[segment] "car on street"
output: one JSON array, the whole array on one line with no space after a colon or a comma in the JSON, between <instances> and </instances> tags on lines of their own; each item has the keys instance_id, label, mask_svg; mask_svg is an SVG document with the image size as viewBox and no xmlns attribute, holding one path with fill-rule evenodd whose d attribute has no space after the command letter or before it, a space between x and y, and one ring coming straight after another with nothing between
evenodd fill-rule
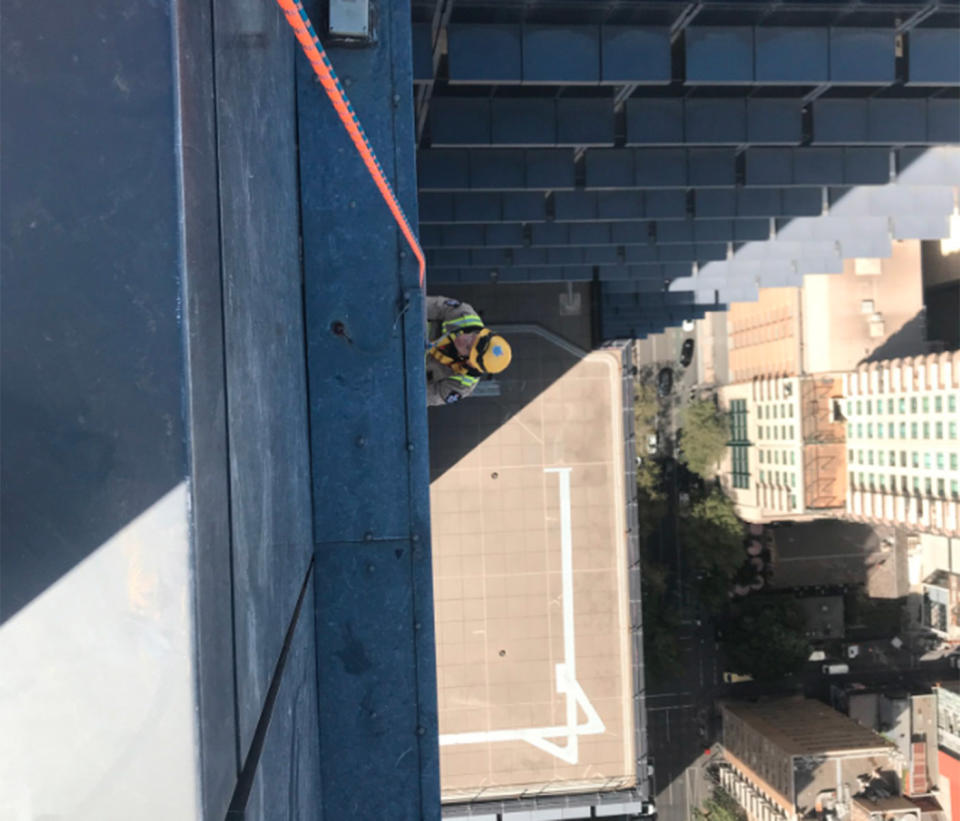
<instances>
[{"instance_id":1,"label":"car on street","mask_svg":"<svg viewBox=\"0 0 960 821\"><path fill-rule=\"evenodd\" d=\"M663 398L667 396L672 392L673 386L673 372L669 367L664 367L658 372L657 381L657 392L659 397Z\"/></svg>"},{"instance_id":2,"label":"car on street","mask_svg":"<svg viewBox=\"0 0 960 821\"><path fill-rule=\"evenodd\" d=\"M694 331L695 325L694 320L687 319L682 321L682 332L689 333Z\"/></svg>"},{"instance_id":3,"label":"car on street","mask_svg":"<svg viewBox=\"0 0 960 821\"><path fill-rule=\"evenodd\" d=\"M722 677L724 682L729 684L752 681L753 677L746 674L740 674L732 672L724 672Z\"/></svg>"},{"instance_id":4,"label":"car on street","mask_svg":"<svg viewBox=\"0 0 960 821\"><path fill-rule=\"evenodd\" d=\"M822 665L822 673L825 675L844 675L849 673L849 665L842 663L828 663Z\"/></svg>"},{"instance_id":5,"label":"car on street","mask_svg":"<svg viewBox=\"0 0 960 821\"><path fill-rule=\"evenodd\" d=\"M633 816L634 818L649 819L655 819L657 816L657 811L655 805L652 801L643 801L641 804L639 813Z\"/></svg>"},{"instance_id":6,"label":"car on street","mask_svg":"<svg viewBox=\"0 0 960 821\"><path fill-rule=\"evenodd\" d=\"M686 338L681 346L680 363L684 368L691 364L693 358L695 346L695 341L691 338Z\"/></svg>"}]
</instances>

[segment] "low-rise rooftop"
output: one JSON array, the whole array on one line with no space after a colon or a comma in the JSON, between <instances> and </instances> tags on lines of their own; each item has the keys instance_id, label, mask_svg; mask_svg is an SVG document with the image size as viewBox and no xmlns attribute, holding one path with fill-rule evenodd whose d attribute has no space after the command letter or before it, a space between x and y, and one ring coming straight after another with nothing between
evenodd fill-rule
<instances>
[{"instance_id":1,"label":"low-rise rooftop","mask_svg":"<svg viewBox=\"0 0 960 821\"><path fill-rule=\"evenodd\" d=\"M787 698L753 703L739 702L726 702L723 707L789 755L809 755L842 752L885 750L895 746L877 734L819 701L799 698Z\"/></svg>"}]
</instances>

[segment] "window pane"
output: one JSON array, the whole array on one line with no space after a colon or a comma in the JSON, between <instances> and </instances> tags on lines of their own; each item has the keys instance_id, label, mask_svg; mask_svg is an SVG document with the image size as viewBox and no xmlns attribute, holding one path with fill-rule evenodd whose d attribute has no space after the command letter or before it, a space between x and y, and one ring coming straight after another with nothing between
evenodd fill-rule
<instances>
[{"instance_id":1,"label":"window pane","mask_svg":"<svg viewBox=\"0 0 960 821\"><path fill-rule=\"evenodd\" d=\"M900 398L898 404L898 410L901 414L905 412L905 398Z\"/></svg>"},{"instance_id":2,"label":"window pane","mask_svg":"<svg viewBox=\"0 0 960 821\"><path fill-rule=\"evenodd\" d=\"M922 409L924 413L929 413L929 397L925 396L922 399Z\"/></svg>"},{"instance_id":3,"label":"window pane","mask_svg":"<svg viewBox=\"0 0 960 821\"><path fill-rule=\"evenodd\" d=\"M956 396L952 394L948 396L947 406L949 412L956 412Z\"/></svg>"},{"instance_id":4,"label":"window pane","mask_svg":"<svg viewBox=\"0 0 960 821\"><path fill-rule=\"evenodd\" d=\"M936 396L934 402L935 412L942 412L942 396Z\"/></svg>"},{"instance_id":5,"label":"window pane","mask_svg":"<svg viewBox=\"0 0 960 821\"><path fill-rule=\"evenodd\" d=\"M944 455L941 451L936 454L936 463L938 469L943 469L944 465Z\"/></svg>"},{"instance_id":6,"label":"window pane","mask_svg":"<svg viewBox=\"0 0 960 821\"><path fill-rule=\"evenodd\" d=\"M923 422L923 439L930 439L930 422Z\"/></svg>"},{"instance_id":7,"label":"window pane","mask_svg":"<svg viewBox=\"0 0 960 821\"><path fill-rule=\"evenodd\" d=\"M890 422L892 423L888 423L888 438L895 438L895 432L894 423Z\"/></svg>"},{"instance_id":8,"label":"window pane","mask_svg":"<svg viewBox=\"0 0 960 821\"><path fill-rule=\"evenodd\" d=\"M891 397L887 401L887 414L894 414L894 401Z\"/></svg>"},{"instance_id":9,"label":"window pane","mask_svg":"<svg viewBox=\"0 0 960 821\"><path fill-rule=\"evenodd\" d=\"M936 429L935 434L937 439L943 439L943 422L936 422Z\"/></svg>"},{"instance_id":10,"label":"window pane","mask_svg":"<svg viewBox=\"0 0 960 821\"><path fill-rule=\"evenodd\" d=\"M911 397L910 402L910 409L911 413L917 413L917 397Z\"/></svg>"}]
</instances>

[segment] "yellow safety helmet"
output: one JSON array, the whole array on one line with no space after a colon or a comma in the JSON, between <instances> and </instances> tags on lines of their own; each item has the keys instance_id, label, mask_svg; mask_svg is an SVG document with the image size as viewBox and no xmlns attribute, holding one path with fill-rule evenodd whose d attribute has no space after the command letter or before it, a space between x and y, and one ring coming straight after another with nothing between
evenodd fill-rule
<instances>
[{"instance_id":1,"label":"yellow safety helmet","mask_svg":"<svg viewBox=\"0 0 960 821\"><path fill-rule=\"evenodd\" d=\"M471 367L489 374L499 373L506 369L510 363L512 358L511 347L503 337L493 333L487 328L483 328L478 333L468 357L468 362Z\"/></svg>"}]
</instances>

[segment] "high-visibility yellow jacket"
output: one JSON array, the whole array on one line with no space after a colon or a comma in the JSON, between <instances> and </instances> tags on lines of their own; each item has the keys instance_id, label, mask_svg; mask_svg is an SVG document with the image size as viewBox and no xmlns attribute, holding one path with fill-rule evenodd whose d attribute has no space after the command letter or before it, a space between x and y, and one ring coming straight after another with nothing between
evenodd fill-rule
<instances>
[{"instance_id":1,"label":"high-visibility yellow jacket","mask_svg":"<svg viewBox=\"0 0 960 821\"><path fill-rule=\"evenodd\" d=\"M483 322L470 305L457 300L441 296L426 296L427 341L426 370L427 405L453 404L471 393L479 381L479 375L470 374L460 361L460 367L451 366L450 361L460 359L452 343L451 336L459 332L472 332L484 328Z\"/></svg>"}]
</instances>

